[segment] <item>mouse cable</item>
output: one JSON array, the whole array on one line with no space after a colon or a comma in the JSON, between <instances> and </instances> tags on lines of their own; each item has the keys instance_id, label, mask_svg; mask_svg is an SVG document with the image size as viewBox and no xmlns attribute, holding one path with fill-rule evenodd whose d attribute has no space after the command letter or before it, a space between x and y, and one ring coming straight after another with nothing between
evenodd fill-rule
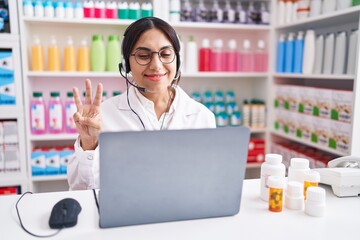
<instances>
[{"instance_id":1,"label":"mouse cable","mask_svg":"<svg viewBox=\"0 0 360 240\"><path fill-rule=\"evenodd\" d=\"M94 196L95 202L98 210L98 214L100 210L99 209L99 205L98 200L96 194L96 190L94 189L92 189Z\"/></svg>"},{"instance_id":2,"label":"mouse cable","mask_svg":"<svg viewBox=\"0 0 360 240\"><path fill-rule=\"evenodd\" d=\"M18 206L19 203L22 198L27 194L32 194L34 193L28 191L24 193L23 193L19 199L17 200L16 205L15 205L18 218L21 226L24 231L33 236L41 238L51 237L56 235L64 228L61 228L54 233L49 235L38 235L33 233L26 229L22 222L19 211Z\"/></svg>"}]
</instances>

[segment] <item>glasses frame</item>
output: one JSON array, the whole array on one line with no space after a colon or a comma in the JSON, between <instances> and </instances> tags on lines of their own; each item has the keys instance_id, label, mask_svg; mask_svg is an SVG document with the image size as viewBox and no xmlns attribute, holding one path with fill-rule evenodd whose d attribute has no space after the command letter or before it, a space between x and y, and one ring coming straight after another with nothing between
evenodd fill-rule
<instances>
[{"instance_id":1,"label":"glasses frame","mask_svg":"<svg viewBox=\"0 0 360 240\"><path fill-rule=\"evenodd\" d=\"M138 49L133 53L129 55L135 57L135 61L138 62L136 63L142 66L145 66L150 64L153 58L153 54L156 53L157 53L158 56L161 63L166 64L170 64L174 61L177 54L177 53L173 47L165 47L157 51L152 51L148 49L144 49L142 48ZM137 58L136 55L136 53L139 51L149 51L149 52L151 55L150 61L148 63L144 64L139 63ZM161 52L164 50L167 50L170 49L174 51L174 55L173 59L169 62L163 62L161 58L160 53Z\"/></svg>"}]
</instances>

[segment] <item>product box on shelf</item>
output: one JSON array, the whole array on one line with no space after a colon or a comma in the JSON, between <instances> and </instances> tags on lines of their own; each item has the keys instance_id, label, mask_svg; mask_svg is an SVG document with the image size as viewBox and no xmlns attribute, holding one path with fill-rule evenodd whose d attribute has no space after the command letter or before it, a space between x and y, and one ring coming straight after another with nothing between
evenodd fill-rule
<instances>
[{"instance_id":1,"label":"product box on shelf","mask_svg":"<svg viewBox=\"0 0 360 240\"><path fill-rule=\"evenodd\" d=\"M20 193L19 188L20 187L15 187L15 186L13 187L1 187L0 190L0 195L11 195Z\"/></svg>"},{"instance_id":2,"label":"product box on shelf","mask_svg":"<svg viewBox=\"0 0 360 240\"><path fill-rule=\"evenodd\" d=\"M312 122L313 117L311 116L306 115L302 114L297 114L298 128L298 130L296 136L299 138L309 142L311 141L311 134L314 130L313 129L313 120Z\"/></svg>"},{"instance_id":3,"label":"product box on shelf","mask_svg":"<svg viewBox=\"0 0 360 240\"><path fill-rule=\"evenodd\" d=\"M31 153L31 166L32 176L44 175L45 173L46 167L45 152L39 149L35 150Z\"/></svg>"},{"instance_id":4,"label":"product box on shelf","mask_svg":"<svg viewBox=\"0 0 360 240\"><path fill-rule=\"evenodd\" d=\"M60 159L59 152L55 150L50 150L46 152L45 153L45 158L46 168L45 173L48 175L59 174L60 172Z\"/></svg>"},{"instance_id":5,"label":"product box on shelf","mask_svg":"<svg viewBox=\"0 0 360 240\"><path fill-rule=\"evenodd\" d=\"M0 175L6 174L5 173L5 159L4 152L3 148L4 148L3 144L0 144Z\"/></svg>"},{"instance_id":6,"label":"product box on shelf","mask_svg":"<svg viewBox=\"0 0 360 240\"><path fill-rule=\"evenodd\" d=\"M299 95L300 99L299 104L299 112L302 113L306 114L311 115L313 114L313 110L315 103L315 99L316 93L317 93L315 89L310 87L299 87L300 94Z\"/></svg>"},{"instance_id":7,"label":"product box on shelf","mask_svg":"<svg viewBox=\"0 0 360 240\"><path fill-rule=\"evenodd\" d=\"M314 116L322 117L328 119L330 119L331 112L332 98L332 92L334 92L330 89L316 89L315 102L313 113Z\"/></svg>"},{"instance_id":8,"label":"product box on shelf","mask_svg":"<svg viewBox=\"0 0 360 240\"><path fill-rule=\"evenodd\" d=\"M19 172L21 169L20 159L19 148L18 144L4 144L4 151L5 167L5 171L6 173L10 172Z\"/></svg>"},{"instance_id":9,"label":"product box on shelf","mask_svg":"<svg viewBox=\"0 0 360 240\"><path fill-rule=\"evenodd\" d=\"M265 141L264 139L256 138L251 138L249 142L248 153L247 162L250 163L260 163L264 161L265 159Z\"/></svg>"},{"instance_id":10,"label":"product box on shelf","mask_svg":"<svg viewBox=\"0 0 360 240\"><path fill-rule=\"evenodd\" d=\"M287 94L286 106L288 107L288 110L295 112L299 111L298 110L299 95L300 91L298 87L296 86L290 86L286 88Z\"/></svg>"},{"instance_id":11,"label":"product box on shelf","mask_svg":"<svg viewBox=\"0 0 360 240\"><path fill-rule=\"evenodd\" d=\"M74 159L74 149L72 148L64 148L63 150L59 151L60 163L60 173L62 174L66 174L67 172L67 168L68 162L70 162L73 157Z\"/></svg>"},{"instance_id":12,"label":"product box on shelf","mask_svg":"<svg viewBox=\"0 0 360 240\"><path fill-rule=\"evenodd\" d=\"M2 123L3 129L3 142L6 144L18 144L19 140L18 135L18 128L17 121L3 121L3 125Z\"/></svg>"},{"instance_id":13,"label":"product box on shelf","mask_svg":"<svg viewBox=\"0 0 360 240\"><path fill-rule=\"evenodd\" d=\"M351 122L353 111L353 92L351 91L333 90L332 93L332 98L331 115L331 119L340 121L345 122Z\"/></svg>"},{"instance_id":14,"label":"product box on shelf","mask_svg":"<svg viewBox=\"0 0 360 240\"><path fill-rule=\"evenodd\" d=\"M331 131L329 141L329 147L337 150L345 154L349 154L350 152L351 132L351 124L349 123L340 122L336 121L331 121L331 125L330 127Z\"/></svg>"},{"instance_id":15,"label":"product box on shelf","mask_svg":"<svg viewBox=\"0 0 360 240\"><path fill-rule=\"evenodd\" d=\"M286 119L286 123L285 123L287 131L288 134L293 137L296 137L297 131L299 127L298 123L299 124L297 116L298 114L294 112L287 112L286 115L287 115Z\"/></svg>"},{"instance_id":16,"label":"product box on shelf","mask_svg":"<svg viewBox=\"0 0 360 240\"><path fill-rule=\"evenodd\" d=\"M315 118L312 118L313 124L313 131L311 137L311 141L322 146L328 147L329 146L330 128L331 124L331 120L325 119L317 118L313 117Z\"/></svg>"},{"instance_id":17,"label":"product box on shelf","mask_svg":"<svg viewBox=\"0 0 360 240\"><path fill-rule=\"evenodd\" d=\"M16 103L15 96L15 85L14 78L13 57L12 52L9 50L0 50L0 105L5 104L9 105L13 105Z\"/></svg>"}]
</instances>

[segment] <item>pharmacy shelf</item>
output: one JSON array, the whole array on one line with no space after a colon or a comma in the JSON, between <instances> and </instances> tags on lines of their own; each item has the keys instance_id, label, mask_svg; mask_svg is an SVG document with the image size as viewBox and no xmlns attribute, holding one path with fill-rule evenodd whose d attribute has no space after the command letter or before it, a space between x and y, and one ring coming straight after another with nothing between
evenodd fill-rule
<instances>
[{"instance_id":1,"label":"pharmacy shelf","mask_svg":"<svg viewBox=\"0 0 360 240\"><path fill-rule=\"evenodd\" d=\"M262 133L266 133L266 129L264 128L252 128L251 131L252 134Z\"/></svg>"},{"instance_id":2,"label":"pharmacy shelf","mask_svg":"<svg viewBox=\"0 0 360 240\"><path fill-rule=\"evenodd\" d=\"M345 74L341 75L319 74L291 74L283 73L285 74L280 73L277 73L273 74L273 77L278 78L285 78L304 79L314 79L333 80L354 80L355 78L355 76L353 75L349 75Z\"/></svg>"},{"instance_id":3,"label":"pharmacy shelf","mask_svg":"<svg viewBox=\"0 0 360 240\"><path fill-rule=\"evenodd\" d=\"M181 77L192 78L267 78L269 75L266 73L262 73L242 72L204 72L190 73L186 73L186 72L182 74Z\"/></svg>"},{"instance_id":4,"label":"pharmacy shelf","mask_svg":"<svg viewBox=\"0 0 360 240\"><path fill-rule=\"evenodd\" d=\"M172 26L177 29L185 29L189 28L194 29L203 29L201 30L208 29L216 29L217 31L224 30L236 30L257 31L269 31L271 26L267 25L261 25L241 24L230 24L222 23L194 22L180 22L178 23L171 23Z\"/></svg>"},{"instance_id":5,"label":"pharmacy shelf","mask_svg":"<svg viewBox=\"0 0 360 240\"><path fill-rule=\"evenodd\" d=\"M18 42L20 40L19 35L10 34L6 33L0 33L0 38L2 42Z\"/></svg>"},{"instance_id":6,"label":"pharmacy shelf","mask_svg":"<svg viewBox=\"0 0 360 240\"><path fill-rule=\"evenodd\" d=\"M67 175L65 174L61 174L57 175L49 175L37 176L33 176L32 179L33 182L39 182L54 181L58 181L67 180Z\"/></svg>"},{"instance_id":7,"label":"pharmacy shelf","mask_svg":"<svg viewBox=\"0 0 360 240\"><path fill-rule=\"evenodd\" d=\"M246 168L250 169L259 168L261 167L262 163L247 163L246 166Z\"/></svg>"},{"instance_id":8,"label":"pharmacy shelf","mask_svg":"<svg viewBox=\"0 0 360 240\"><path fill-rule=\"evenodd\" d=\"M275 29L280 30L290 30L288 29L297 30L304 29L304 28L308 29L312 28L313 29L326 27L330 26L337 25L340 23L346 23L353 22L359 19L360 7L360 6L355 6L357 7L352 7L345 9L332 12L332 13L320 15L315 17L310 17L303 20L292 23L276 26Z\"/></svg>"},{"instance_id":9,"label":"pharmacy shelf","mask_svg":"<svg viewBox=\"0 0 360 240\"><path fill-rule=\"evenodd\" d=\"M8 106L0 105L0 119L15 119L23 116L24 113L23 109L17 106Z\"/></svg>"},{"instance_id":10,"label":"pharmacy shelf","mask_svg":"<svg viewBox=\"0 0 360 240\"><path fill-rule=\"evenodd\" d=\"M75 141L78 135L76 134L69 134L63 133L65 134L53 134L35 135L30 135L30 137L29 137L31 141L54 141L69 140L73 140Z\"/></svg>"},{"instance_id":11,"label":"pharmacy shelf","mask_svg":"<svg viewBox=\"0 0 360 240\"><path fill-rule=\"evenodd\" d=\"M126 26L132 23L135 20L131 20L109 19L88 18L78 19L64 19L50 18L44 17L40 18L34 17L23 17L24 22L30 24L36 24L38 25L42 24L47 25L51 24L58 25L113 25Z\"/></svg>"},{"instance_id":12,"label":"pharmacy shelf","mask_svg":"<svg viewBox=\"0 0 360 240\"><path fill-rule=\"evenodd\" d=\"M342 156L349 155L342 152L335 150L332 149L321 145L306 141L304 141L296 137L295 137L282 133L272 130L271 129L271 134L272 134L279 137L294 141L308 146L313 147L320 150L330 153L340 156Z\"/></svg>"},{"instance_id":13,"label":"pharmacy shelf","mask_svg":"<svg viewBox=\"0 0 360 240\"><path fill-rule=\"evenodd\" d=\"M0 187L15 186L20 186L27 182L26 181L22 175L23 174L4 174L0 175Z\"/></svg>"}]
</instances>

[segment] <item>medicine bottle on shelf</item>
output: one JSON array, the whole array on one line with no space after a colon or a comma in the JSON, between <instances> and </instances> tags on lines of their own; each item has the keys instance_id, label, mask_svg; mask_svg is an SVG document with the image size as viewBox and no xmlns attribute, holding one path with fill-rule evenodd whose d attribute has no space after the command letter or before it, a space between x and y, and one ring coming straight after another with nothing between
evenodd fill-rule
<instances>
[{"instance_id":1,"label":"medicine bottle on shelf","mask_svg":"<svg viewBox=\"0 0 360 240\"><path fill-rule=\"evenodd\" d=\"M31 70L34 71L44 71L44 53L43 48L40 42L40 39L36 36L35 35L33 44L31 48Z\"/></svg>"},{"instance_id":2,"label":"medicine bottle on shelf","mask_svg":"<svg viewBox=\"0 0 360 240\"><path fill-rule=\"evenodd\" d=\"M48 48L48 71L59 71L61 70L60 63L60 54L59 49L57 45L56 38L53 36L51 36L50 44Z\"/></svg>"},{"instance_id":3,"label":"medicine bottle on shelf","mask_svg":"<svg viewBox=\"0 0 360 240\"><path fill-rule=\"evenodd\" d=\"M87 42L86 38L84 38L81 43L81 45L78 50L78 71L83 72L90 71L90 49Z\"/></svg>"},{"instance_id":4,"label":"medicine bottle on shelf","mask_svg":"<svg viewBox=\"0 0 360 240\"><path fill-rule=\"evenodd\" d=\"M60 93L58 92L52 92L50 93L49 108L48 114L49 128L49 133L62 133L63 131L63 108L62 103L60 99Z\"/></svg>"},{"instance_id":5,"label":"medicine bottle on shelf","mask_svg":"<svg viewBox=\"0 0 360 240\"><path fill-rule=\"evenodd\" d=\"M282 155L276 154L266 154L265 158L265 162L261 165L261 182L260 189L261 199L265 201L269 201L269 194L268 177L270 176L274 176L285 177L285 166L282 162L283 158Z\"/></svg>"},{"instance_id":6,"label":"medicine bottle on shelf","mask_svg":"<svg viewBox=\"0 0 360 240\"><path fill-rule=\"evenodd\" d=\"M75 123L73 117L74 114L77 110L73 95L73 92L69 91L71 92L67 92L67 98L65 102L65 131L68 133L76 133L77 131Z\"/></svg>"},{"instance_id":7,"label":"medicine bottle on shelf","mask_svg":"<svg viewBox=\"0 0 360 240\"><path fill-rule=\"evenodd\" d=\"M46 132L46 110L45 103L43 99L42 92L33 92L33 97L30 104L30 114L31 124L30 122L31 128L31 133L34 134L45 134Z\"/></svg>"},{"instance_id":8,"label":"medicine bottle on shelf","mask_svg":"<svg viewBox=\"0 0 360 240\"><path fill-rule=\"evenodd\" d=\"M71 36L68 36L67 45L65 46L64 53L64 70L67 71L76 71L76 53L75 48L73 44L73 41Z\"/></svg>"}]
</instances>

